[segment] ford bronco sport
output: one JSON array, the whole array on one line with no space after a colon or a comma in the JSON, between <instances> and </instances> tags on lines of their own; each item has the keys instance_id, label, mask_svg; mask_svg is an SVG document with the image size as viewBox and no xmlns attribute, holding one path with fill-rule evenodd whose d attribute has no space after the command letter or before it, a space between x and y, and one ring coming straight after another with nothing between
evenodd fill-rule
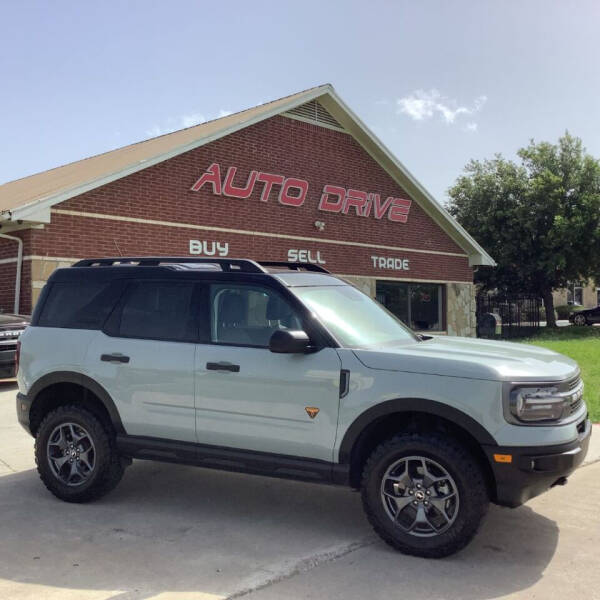
<instances>
[{"instance_id":1,"label":"ford bronco sport","mask_svg":"<svg viewBox=\"0 0 600 600\"><path fill-rule=\"evenodd\" d=\"M447 556L465 546L475 534L490 502L513 508L565 479L584 460L591 431L576 362L541 348L501 342L415 335L381 305L319 266L297 263L259 263L244 259L160 258L88 259L54 273L41 293L31 324L21 337L17 408L19 421L35 438L35 455L41 480L54 495L70 503L97 499L117 485L132 458L159 460L256 474L346 485L361 491L364 509L376 532L401 552L427 557Z\"/></svg>"}]
</instances>

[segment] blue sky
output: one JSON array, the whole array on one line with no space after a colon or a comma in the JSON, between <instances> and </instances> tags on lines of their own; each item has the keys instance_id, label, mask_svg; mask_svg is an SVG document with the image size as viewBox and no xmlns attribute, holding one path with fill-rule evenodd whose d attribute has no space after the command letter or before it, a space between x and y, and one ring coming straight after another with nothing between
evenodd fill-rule
<instances>
[{"instance_id":1,"label":"blue sky","mask_svg":"<svg viewBox=\"0 0 600 600\"><path fill-rule=\"evenodd\" d=\"M445 202L445 193L470 158L486 158L497 152L510 156L530 139L555 141L566 129L582 138L589 152L600 158L600 36L598 32L600 5L596 0L349 1L251 2L152 1L44 2L0 2L0 183L264 102L325 82L332 83L340 95L439 201Z\"/></svg>"}]
</instances>

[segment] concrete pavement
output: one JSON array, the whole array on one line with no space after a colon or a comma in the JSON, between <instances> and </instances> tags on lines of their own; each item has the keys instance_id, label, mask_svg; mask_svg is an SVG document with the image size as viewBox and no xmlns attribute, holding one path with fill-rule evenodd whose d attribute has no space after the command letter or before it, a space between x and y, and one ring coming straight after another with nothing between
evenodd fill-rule
<instances>
[{"instance_id":1,"label":"concrete pavement","mask_svg":"<svg viewBox=\"0 0 600 600\"><path fill-rule=\"evenodd\" d=\"M492 508L479 536L465 551L448 559L431 561L402 556L388 548L372 533L362 513L359 495L346 489L212 471L136 460L117 489L101 501L85 505L71 505L58 501L44 489L34 469L33 442L15 421L15 385L0 385L0 598L6 599L217 600L245 596L251 600L317 598L337 599L389 598L418 599L557 598L600 599L600 575L598 553L600 546L600 462L582 467L565 487L556 488L516 510ZM600 431L596 425L590 459L600 458Z\"/></svg>"}]
</instances>

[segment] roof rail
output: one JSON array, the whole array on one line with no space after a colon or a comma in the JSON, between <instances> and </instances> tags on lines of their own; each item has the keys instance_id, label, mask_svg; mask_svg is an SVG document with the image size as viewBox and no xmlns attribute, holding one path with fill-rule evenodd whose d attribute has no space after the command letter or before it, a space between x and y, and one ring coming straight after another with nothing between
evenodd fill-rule
<instances>
[{"instance_id":1,"label":"roof rail","mask_svg":"<svg viewBox=\"0 0 600 600\"><path fill-rule=\"evenodd\" d=\"M268 268L279 268L297 271L304 271L330 273L326 269L317 264L298 262L272 261L255 261L248 259L239 259L200 257L109 257L84 259L74 263L72 267L134 266L158 266L172 264L205 264L219 266L223 272L267 273Z\"/></svg>"},{"instance_id":2,"label":"roof rail","mask_svg":"<svg viewBox=\"0 0 600 600\"><path fill-rule=\"evenodd\" d=\"M310 263L297 262L273 261L257 261L258 265L262 267L277 267L286 268L298 271L302 270L306 271L326 273L330 273L329 271L319 265Z\"/></svg>"},{"instance_id":3,"label":"roof rail","mask_svg":"<svg viewBox=\"0 0 600 600\"><path fill-rule=\"evenodd\" d=\"M76 268L83 267L124 266L160 266L164 264L211 264L220 266L222 271L227 272L267 273L265 269L256 262L248 259L238 259L182 257L104 257L106 258L82 259L71 266Z\"/></svg>"}]
</instances>

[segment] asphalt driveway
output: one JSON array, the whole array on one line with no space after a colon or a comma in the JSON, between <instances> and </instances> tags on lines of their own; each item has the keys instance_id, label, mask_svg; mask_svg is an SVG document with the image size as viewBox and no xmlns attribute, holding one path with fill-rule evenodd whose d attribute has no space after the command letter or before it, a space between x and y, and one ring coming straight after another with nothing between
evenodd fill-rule
<instances>
[{"instance_id":1,"label":"asphalt driveway","mask_svg":"<svg viewBox=\"0 0 600 600\"><path fill-rule=\"evenodd\" d=\"M213 600L244 596L251 600L317 598L338 599L435 599L552 598L600 599L599 549L600 541L600 462L582 467L565 487L557 488L516 510L492 508L480 535L465 551L448 559L433 561L402 556L388 548L372 533L362 513L359 495L345 489L140 461L135 461L118 488L99 502L75 506L58 501L44 489L33 466L33 442L15 421L14 384L0 384L0 599L134 599ZM595 449L600 441L600 431L595 427Z\"/></svg>"}]
</instances>

